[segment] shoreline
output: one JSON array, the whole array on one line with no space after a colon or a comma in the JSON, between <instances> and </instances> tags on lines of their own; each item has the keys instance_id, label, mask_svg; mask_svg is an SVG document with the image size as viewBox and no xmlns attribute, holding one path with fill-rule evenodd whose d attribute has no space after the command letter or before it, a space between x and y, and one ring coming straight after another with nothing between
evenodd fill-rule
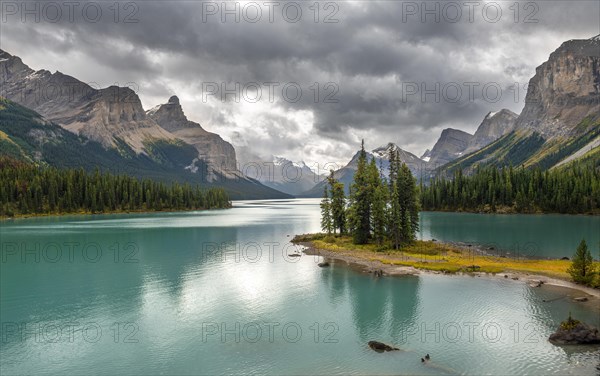
<instances>
[{"instance_id":1,"label":"shoreline","mask_svg":"<svg viewBox=\"0 0 600 376\"><path fill-rule=\"evenodd\" d=\"M485 212L487 211L467 210L462 210L458 209L454 210L446 210L442 209L428 210L421 209L421 212L436 213L445 213L468 214L473 214L496 215L556 215L577 216L600 216L600 212L572 213L550 212L538 211L540 212L528 212L506 211L493 211Z\"/></svg>"},{"instance_id":2,"label":"shoreline","mask_svg":"<svg viewBox=\"0 0 600 376\"><path fill-rule=\"evenodd\" d=\"M115 211L101 212L97 213L87 212L52 213L35 213L23 215L21 214L14 216L0 216L0 222L24 219L37 218L46 218L53 217L58 218L70 216L94 216L111 215L134 214L146 214L169 213L187 213L196 211L201 212L211 210L223 210L230 209L234 206L230 206L225 208L194 209L161 210L145 210Z\"/></svg>"},{"instance_id":3,"label":"shoreline","mask_svg":"<svg viewBox=\"0 0 600 376\"><path fill-rule=\"evenodd\" d=\"M383 276L417 276L421 274L430 275L461 276L482 277L490 279L507 279L519 283L525 283L536 288L546 285L556 288L564 288L569 290L578 292L580 297L585 297L593 302L600 299L600 289L579 285L573 282L554 277L547 276L540 274L508 270L497 273L477 272L468 272L449 273L417 268L413 266L405 266L389 264L384 263L378 260L374 260L361 257L356 252L349 250L338 252L315 247L310 241L302 241L294 244L304 246L302 252L307 255L319 256L329 260L340 261L344 263L348 266L364 273L370 273L381 272ZM456 246L455 244L439 242L441 244Z\"/></svg>"}]
</instances>

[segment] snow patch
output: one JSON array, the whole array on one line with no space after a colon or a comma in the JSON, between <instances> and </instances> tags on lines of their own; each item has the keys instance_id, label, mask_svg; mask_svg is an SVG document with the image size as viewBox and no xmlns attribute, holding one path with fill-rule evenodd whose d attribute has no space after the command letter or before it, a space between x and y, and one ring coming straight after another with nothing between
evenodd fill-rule
<instances>
[{"instance_id":1,"label":"snow patch","mask_svg":"<svg viewBox=\"0 0 600 376\"><path fill-rule=\"evenodd\" d=\"M428 156L421 159L425 161L425 162L429 162L431 158L431 157Z\"/></svg>"}]
</instances>

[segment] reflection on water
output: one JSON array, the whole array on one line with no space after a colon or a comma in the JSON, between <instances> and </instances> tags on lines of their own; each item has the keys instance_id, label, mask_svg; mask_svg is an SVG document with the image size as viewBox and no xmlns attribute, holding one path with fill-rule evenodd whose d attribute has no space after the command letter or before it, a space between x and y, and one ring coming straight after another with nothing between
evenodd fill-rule
<instances>
[{"instance_id":1,"label":"reflection on water","mask_svg":"<svg viewBox=\"0 0 600 376\"><path fill-rule=\"evenodd\" d=\"M599 348L559 348L548 343L546 338L568 314L599 326L597 306L574 303L567 295L574 292L545 286L536 290L517 280L428 275L378 279L337 262L329 268L318 268L318 256L287 257L296 250L287 243L293 234L318 231L319 223L318 200L238 202L233 210L211 212L27 219L3 223L0 232L3 253L0 268L0 314L2 322L0 374L232 374L249 373L272 374L541 374L593 374ZM398 352L379 354L367 348L368 340L380 340L402 348ZM433 360L423 365L419 358L430 352ZM51 243L63 251L62 257L53 256ZM479 235L467 232L453 235L474 239ZM583 228L572 236L583 236L587 230ZM64 328L71 323L73 336ZM55 327L62 331L54 336Z\"/></svg>"}]
</instances>

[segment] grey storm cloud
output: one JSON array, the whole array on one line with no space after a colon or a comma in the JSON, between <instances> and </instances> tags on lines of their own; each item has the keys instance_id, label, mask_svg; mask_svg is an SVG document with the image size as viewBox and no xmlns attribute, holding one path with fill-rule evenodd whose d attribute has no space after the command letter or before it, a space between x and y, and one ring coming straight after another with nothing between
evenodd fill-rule
<instances>
[{"instance_id":1,"label":"grey storm cloud","mask_svg":"<svg viewBox=\"0 0 600 376\"><path fill-rule=\"evenodd\" d=\"M260 145L259 155L282 155L290 159L345 161L353 154L361 137L365 137L370 148L392 141L417 154L434 144L442 128L454 127L473 132L488 111L508 108L518 113L522 109L527 81L550 53L565 40L590 37L600 33L600 1L483 1L463 2L441 1L375 1L274 2L277 6L269 8L266 2L134 1L117 3L118 13L113 2L80 2L69 20L62 2L56 2L63 12L60 18L46 2L27 2L25 15L21 2L2 2L0 46L35 68L56 69L76 77L106 84L132 82L139 83L139 94L146 106L164 102L172 93L180 95L187 115L240 146ZM251 103L243 95L239 103L229 96L222 100L215 94L207 104L200 101L207 82L228 87L259 83L263 94L259 103ZM286 83L296 83L303 91L298 100L286 98L283 89ZM277 82L272 102L263 83ZM233 14L223 14L224 7L240 9L237 22ZM297 22L293 19L299 7L302 13ZM259 8L262 13L260 20L254 20ZM39 23L31 14L39 11ZM494 91L499 88L503 92L498 98Z\"/></svg>"}]
</instances>

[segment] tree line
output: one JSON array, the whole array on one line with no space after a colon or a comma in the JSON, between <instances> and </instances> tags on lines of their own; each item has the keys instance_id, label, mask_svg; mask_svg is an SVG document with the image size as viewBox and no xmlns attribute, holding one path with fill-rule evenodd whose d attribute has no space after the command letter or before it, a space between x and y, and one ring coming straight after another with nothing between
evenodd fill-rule
<instances>
[{"instance_id":1,"label":"tree line","mask_svg":"<svg viewBox=\"0 0 600 376\"><path fill-rule=\"evenodd\" d=\"M223 189L217 188L204 189L198 186L177 183L167 184L147 179L141 180L127 176L100 172L88 173L81 169L67 169L43 168L4 157L0 161L0 216L8 216L38 214L56 214L85 212L96 213L135 211L194 210L231 207L229 197Z\"/></svg>"},{"instance_id":2,"label":"tree line","mask_svg":"<svg viewBox=\"0 0 600 376\"><path fill-rule=\"evenodd\" d=\"M359 155L357 169L349 190L349 198L345 197L344 186L334 178L334 174L332 170L321 203L321 229L328 234L351 235L355 244L365 244L372 240L380 245L389 242L397 249L404 243L408 243L413 241L419 226L419 209L418 190L416 181L406 164L401 163L398 152L393 145L388 151L389 159L389 173L386 178L381 167L377 167L375 157L368 162L363 140Z\"/></svg>"},{"instance_id":3,"label":"tree line","mask_svg":"<svg viewBox=\"0 0 600 376\"><path fill-rule=\"evenodd\" d=\"M515 168L511 166L498 169L493 166L479 168L470 176L463 175L461 170L456 171L452 179L441 177L432 180L429 186L422 188L421 205L424 210L432 210L455 211L459 210L488 212L507 211L521 213L549 212L560 213L600 213L600 169L586 163L574 163L566 167L543 171L538 168L528 169L523 167Z\"/></svg>"}]
</instances>

